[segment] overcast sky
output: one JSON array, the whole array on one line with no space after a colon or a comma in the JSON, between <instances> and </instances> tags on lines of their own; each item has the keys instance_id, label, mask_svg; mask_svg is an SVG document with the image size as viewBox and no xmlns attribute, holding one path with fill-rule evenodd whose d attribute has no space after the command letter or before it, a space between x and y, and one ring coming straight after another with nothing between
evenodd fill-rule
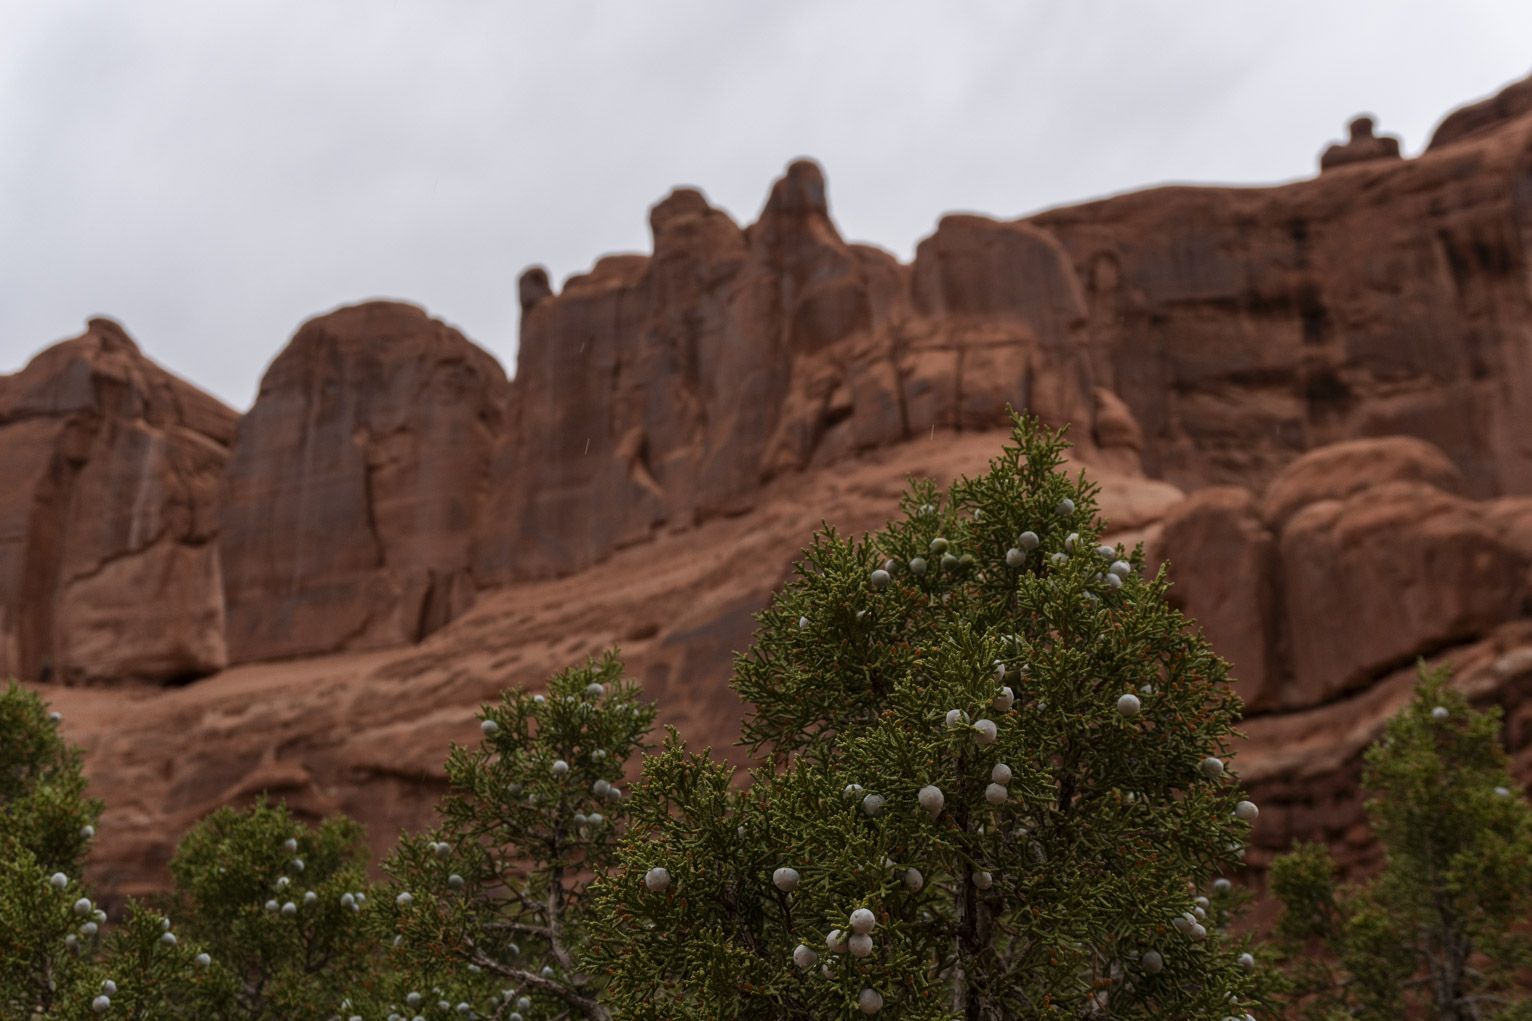
<instances>
[{"instance_id":1,"label":"overcast sky","mask_svg":"<svg viewBox=\"0 0 1532 1021\"><path fill-rule=\"evenodd\" d=\"M1273 183L1307 176L1353 114L1369 111L1415 155L1445 112L1532 72L1532 3L1082 0L1027 2L855 0L629 0L625 2L424 0L0 0L0 372L9 372L98 313L120 319L153 359L244 409L266 366L303 319L371 296L410 299L463 330L513 371L518 315L515 279L528 264L544 263L558 282L612 251L648 251L647 208L680 183L696 186L743 223L755 219L772 181L792 158L811 155L826 168L832 213L844 235L909 257L943 212L964 210L1011 218L1051 206L1165 182Z\"/></svg>"}]
</instances>

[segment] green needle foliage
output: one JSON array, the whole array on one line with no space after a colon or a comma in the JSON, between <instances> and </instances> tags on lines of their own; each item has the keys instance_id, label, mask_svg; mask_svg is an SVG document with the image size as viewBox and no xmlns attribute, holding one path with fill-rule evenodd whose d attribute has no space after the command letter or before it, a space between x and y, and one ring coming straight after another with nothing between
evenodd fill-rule
<instances>
[{"instance_id":1,"label":"green needle foliage","mask_svg":"<svg viewBox=\"0 0 1532 1021\"><path fill-rule=\"evenodd\" d=\"M76 931L89 921L91 930L100 928L91 903L77 915L73 905L86 894L80 884L81 870L102 808L99 801L86 798L80 751L68 745L58 733L58 719L36 695L11 681L0 695L0 1017L17 1018L48 1017L80 976L82 946L94 942L94 936Z\"/></svg>"},{"instance_id":2,"label":"green needle foliage","mask_svg":"<svg viewBox=\"0 0 1532 1021\"><path fill-rule=\"evenodd\" d=\"M1500 711L1475 712L1449 684L1446 671L1428 672L1423 665L1413 701L1387 725L1384 738L1366 752L1363 785L1373 796L1365 803L1373 829L1384 851L1384 871L1373 880L1338 888L1334 864L1323 845L1306 845L1273 863L1271 886L1284 908L1276 932L1287 962L1292 1017L1386 1019L1428 1015L1443 1021L1532 1017L1532 1003L1517 975L1532 965L1532 943L1525 927L1532 908L1532 807L1510 778L1507 756L1499 743Z\"/></svg>"},{"instance_id":3,"label":"green needle foliage","mask_svg":"<svg viewBox=\"0 0 1532 1021\"><path fill-rule=\"evenodd\" d=\"M260 803L245 812L222 808L197 824L183 840L170 866L178 887L170 902L179 927L162 911L130 900L120 918L111 920L79 878L100 811L100 802L85 797L80 751L62 740L54 717L37 695L12 683L0 700L0 1018L202 1018L217 1021L329 1017L346 990L373 983L381 956L344 900L365 901L367 853L359 824L343 819L327 820L313 831L295 822L285 808Z\"/></svg>"},{"instance_id":4,"label":"green needle foliage","mask_svg":"<svg viewBox=\"0 0 1532 1021\"><path fill-rule=\"evenodd\" d=\"M366 872L370 857L361 824L343 817L328 819L312 830L293 818L284 805L273 805L263 799L247 810L221 808L197 823L183 839L171 864L181 928L208 953L218 970L230 974L235 990L227 1017L256 1020L328 1017L346 996L373 984L382 955L360 916L370 905Z\"/></svg>"},{"instance_id":5,"label":"green needle foliage","mask_svg":"<svg viewBox=\"0 0 1532 1021\"><path fill-rule=\"evenodd\" d=\"M70 1021L83 1021L88 1018L179 1019L229 1019L250 1016L239 1009L235 976L226 969L214 966L203 948L173 932L168 916L130 900L124 919L104 930L99 953L85 960L67 996L60 998L58 1008L46 1016Z\"/></svg>"},{"instance_id":6,"label":"green needle foliage","mask_svg":"<svg viewBox=\"0 0 1532 1021\"><path fill-rule=\"evenodd\" d=\"M86 781L81 770L82 751L67 744L58 732L59 720L35 694L10 681L0 701L0 809L0 840L10 847L23 846L29 849L38 867L78 877L102 808L101 801L84 797Z\"/></svg>"},{"instance_id":7,"label":"green needle foliage","mask_svg":"<svg viewBox=\"0 0 1532 1021\"><path fill-rule=\"evenodd\" d=\"M807 551L796 580L762 613L754 647L736 660L735 687L753 707L744 724L744 744L767 760L741 791L726 765L688 752L674 734L645 768L615 872L597 884L600 913L592 931L589 965L606 973L613 1013L632 1018L804 1019L872 1015L905 1019L1237 1017L1254 986L1250 962L1223 932L1233 895L1214 876L1238 868L1248 824L1235 815L1240 790L1225 761L1241 706L1227 684L1226 666L1165 602L1166 580L1141 575L1142 552L1100 547L1095 486L1063 473L1063 434L1016 416L1012 440L982 477L957 481L944 497L931 482L912 483L899 521L859 543L825 528Z\"/></svg>"},{"instance_id":8,"label":"green needle foliage","mask_svg":"<svg viewBox=\"0 0 1532 1021\"><path fill-rule=\"evenodd\" d=\"M653 706L639 700L639 686L626 678L617 652L552 677L546 695L514 690L481 711L484 739L476 748L454 747L445 766L451 790L440 806L441 825L427 835L405 836L383 864L391 879L373 919L378 936L392 941L391 978L373 1016L438 1018L480 1016L516 1021L560 1017L607 1018L607 1011L598 1001L602 977L585 971L577 958L588 928L587 882L607 871L626 823L629 802L622 789L626 762L644 743L654 718Z\"/></svg>"}]
</instances>

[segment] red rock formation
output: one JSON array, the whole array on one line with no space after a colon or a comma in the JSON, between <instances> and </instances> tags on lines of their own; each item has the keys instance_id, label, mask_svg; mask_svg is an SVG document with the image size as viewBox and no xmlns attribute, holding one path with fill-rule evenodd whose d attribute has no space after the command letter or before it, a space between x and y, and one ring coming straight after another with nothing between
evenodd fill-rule
<instances>
[{"instance_id":1,"label":"red rock formation","mask_svg":"<svg viewBox=\"0 0 1532 1021\"><path fill-rule=\"evenodd\" d=\"M1532 447L1524 441L1532 395L1532 291L1528 271L1532 232L1532 117L1524 116L1412 159L1367 162L1308 181L1271 188L1162 188L1043 213L1025 222L1054 235L1069 254L1084 293L1095 381L1123 399L1142 429L1144 469L1189 489L1227 482L1260 489L1300 453L1341 440L1402 433L1441 447L1476 496L1532 492Z\"/></svg>"},{"instance_id":2,"label":"red rock formation","mask_svg":"<svg viewBox=\"0 0 1532 1021\"><path fill-rule=\"evenodd\" d=\"M1279 647L1277 569L1277 541L1260 519L1254 495L1244 487L1230 486L1199 490L1169 510L1148 552L1152 569L1167 559L1172 564L1170 603L1201 626L1214 649L1232 664L1235 687L1250 713L1280 706L1284 676Z\"/></svg>"},{"instance_id":3,"label":"red rock formation","mask_svg":"<svg viewBox=\"0 0 1532 1021\"><path fill-rule=\"evenodd\" d=\"M235 412L146 359L118 323L97 317L83 335L45 350L16 375L0 376L0 672L28 679L49 678L71 684L137 679L178 681L209 674L226 665L223 598L217 553L217 493L235 427Z\"/></svg>"},{"instance_id":4,"label":"red rock formation","mask_svg":"<svg viewBox=\"0 0 1532 1021\"><path fill-rule=\"evenodd\" d=\"M1271 483L1262 501L1240 486L1198 491L1169 513L1150 553L1154 562L1170 561L1178 606L1202 624L1216 649L1231 662L1250 710L1310 708L1346 696L1424 654L1472 641L1528 613L1528 570L1532 563L1532 516L1518 513L1526 499L1478 503L1450 492L1462 479L1441 453L1420 441L1400 437L1339 444L1304 455Z\"/></svg>"},{"instance_id":5,"label":"red rock formation","mask_svg":"<svg viewBox=\"0 0 1532 1021\"><path fill-rule=\"evenodd\" d=\"M147 697L143 691L44 689L62 711L70 739L85 742L95 792L106 799L96 875L121 893L145 892L163 883L165 865L178 834L198 816L268 789L311 817L342 810L367 822L375 849L385 850L401 828L428 825L443 782L442 761L450 742L477 739L473 709L505 686L541 687L547 676L614 643L662 712L693 743L740 762L736 740L742 708L725 681L755 631L752 615L788 577L795 552L826 518L845 532L882 526L902 489L905 474L945 480L980 471L1004 437L998 433L940 432L819 471L780 477L764 486L750 512L620 551L598 566L566 577L501 587L417 647L235 668L186 688ZM1328 693L1324 703L1286 706L1280 700L1286 678L1270 673L1234 762L1263 810L1248 861L1259 869L1294 838L1331 840L1349 865L1370 862L1357 787L1361 752L1408 693L1414 669L1389 667L1409 649L1362 646L1380 658L1370 687ZM1231 658L1245 693L1239 609L1265 583L1280 584L1280 566L1250 554L1276 559L1255 496L1228 487L1183 498L1165 484L1089 466L1116 541L1147 534L1153 545L1177 534L1197 536L1204 560L1176 559L1170 568L1191 607L1213 607L1203 616L1214 646ZM1479 702L1508 708L1507 737L1522 777L1532 777L1532 619L1487 622L1446 649L1424 649L1433 658L1456 665L1464 687ZM1507 556L1524 569L1532 560L1532 500L1520 497L1452 506L1452 513L1491 523ZM1364 555L1351 591L1363 594L1358 605L1321 608L1335 615L1335 634L1373 625L1393 603L1388 573L1362 574L1371 569ZM1252 618L1254 642L1279 642L1268 658L1283 665L1280 641L1269 629L1286 620L1279 600L1267 619ZM1393 522L1393 548L1430 550L1418 541L1436 526ZM1340 501L1323 497L1306 508L1356 502L1419 482L1384 481ZM1386 636L1408 643L1407 628L1388 628Z\"/></svg>"},{"instance_id":6,"label":"red rock formation","mask_svg":"<svg viewBox=\"0 0 1532 1021\"><path fill-rule=\"evenodd\" d=\"M759 221L743 230L693 190L678 190L651 210L654 255L609 257L552 296L543 270L530 270L519 286L524 315L510 426L496 464L494 504L506 511L481 535L474 567L489 581L550 576L582 568L663 528L687 528L710 517L747 511L765 479L943 428L989 428L1005 423L1005 404L1028 405L1054 422L1080 422L1088 444L1094 411L1081 301L1062 248L1028 226L950 216L922 247L912 272L878 249L843 243L829 217L823 175L814 163L798 162L776 183Z\"/></svg>"},{"instance_id":7,"label":"red rock formation","mask_svg":"<svg viewBox=\"0 0 1532 1021\"><path fill-rule=\"evenodd\" d=\"M1532 112L1532 77L1510 84L1495 96L1466 105L1449 114L1435 130L1427 147L1429 151L1494 130Z\"/></svg>"},{"instance_id":8,"label":"red rock formation","mask_svg":"<svg viewBox=\"0 0 1532 1021\"><path fill-rule=\"evenodd\" d=\"M408 644L425 636L470 606L476 590L468 556L488 479L489 452L504 409L505 376L496 361L457 332L413 305L372 302L331 312L305 323L267 371L253 408L240 421L223 500L221 545L230 656L236 662Z\"/></svg>"},{"instance_id":9,"label":"red rock formation","mask_svg":"<svg viewBox=\"0 0 1532 1021\"><path fill-rule=\"evenodd\" d=\"M1366 858L1356 781L1361 751L1408 690L1415 655L1456 663L1475 698L1505 705L1522 777L1532 776L1532 447L1526 441L1532 397L1532 117L1508 100L1415 160L1370 160L1279 189L1164 188L1007 222L946 216L909 266L836 234L818 167L797 162L775 186L758 222L741 228L694 191L677 191L651 210L654 255L607 257L555 293L542 269L521 277L522 343L514 382L456 332L409 306L373 302L310 321L275 362L234 440L227 411L159 380L105 325L93 324L85 356L57 349L0 386L0 467L23 484L0 498L0 626L9 663L81 679L199 673L224 654L186 655L219 599L209 537L218 532L232 661L346 652L330 660L244 666L177 692L56 690L108 805L101 865L122 890L152 885L179 829L207 808L271 788L313 813L342 809L369 821L378 846L428 819L448 738L472 738L472 707L509 683L535 684L582 655L620 641L634 671L692 741L729 746L740 709L724 681L759 609L822 517L852 531L878 526L891 514L905 471L947 478L994 455L1006 401L1073 425L1118 536L1170 561L1174 598L1229 660L1252 714L1237 762L1265 811L1250 861L1257 866L1294 836L1326 838ZM158 584L171 626L132 628L146 602L115 571ZM212 479L233 439L224 499L214 525ZM142 547L141 522L164 518L163 538Z\"/></svg>"},{"instance_id":10,"label":"red rock formation","mask_svg":"<svg viewBox=\"0 0 1532 1021\"><path fill-rule=\"evenodd\" d=\"M485 591L473 608L414 647L240 666L176 691L42 689L62 712L65 737L85 744L93 792L107 801L94 860L95 877L123 895L161 888L173 844L192 821L221 804L244 804L260 790L272 791L310 818L342 810L365 822L376 851L388 850L402 828L429 825L444 784L443 764L450 743L478 740L474 709L506 686L541 690L552 673L616 643L630 673L659 704L662 724L674 724L697 749L709 745L727 760L743 764L738 738L742 706L728 685L735 651L748 647L756 627L753 616L791 575L792 565L823 519L852 533L883 527L910 475L950 482L958 473L979 474L1007 436L1003 433L939 431L824 470L783 476L762 486L751 511L620 551L589 571ZM1107 513L1120 524L1113 538L1151 529L1180 494L1167 484L1093 469Z\"/></svg>"},{"instance_id":11,"label":"red rock formation","mask_svg":"<svg viewBox=\"0 0 1532 1021\"><path fill-rule=\"evenodd\" d=\"M1189 489L1229 482L1259 489L1302 452L1344 439L1393 434L1416 436L1443 449L1475 496L1532 491L1532 451L1520 439L1532 393L1532 299L1523 267L1532 230L1532 117L1414 160L1373 160L1312 181L1268 189L1164 188L1006 222L966 215L945 217L907 269L877 250L842 243L830 220L819 168L801 161L775 186L759 221L743 230L690 189L675 193L651 211L655 255L610 257L554 294L543 271L531 270L520 286L524 320L510 429L497 458L497 504L515 509L478 539L477 575L495 582L580 570L626 544L748 506L761 480L946 426L981 428L999 421L1006 400L1077 427L1076 439Z\"/></svg>"},{"instance_id":12,"label":"red rock formation","mask_svg":"<svg viewBox=\"0 0 1532 1021\"><path fill-rule=\"evenodd\" d=\"M1321 172L1356 163L1384 159L1400 159L1400 143L1397 137L1373 135L1374 123L1372 118L1364 116L1355 119L1348 124L1349 138L1346 143L1329 146L1321 156L1320 163Z\"/></svg>"}]
</instances>

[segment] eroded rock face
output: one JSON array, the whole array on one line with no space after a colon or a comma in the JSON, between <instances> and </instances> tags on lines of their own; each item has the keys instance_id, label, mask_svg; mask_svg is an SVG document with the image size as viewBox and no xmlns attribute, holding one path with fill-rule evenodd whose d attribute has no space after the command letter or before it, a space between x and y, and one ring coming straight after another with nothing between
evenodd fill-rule
<instances>
[{"instance_id":1,"label":"eroded rock face","mask_svg":"<svg viewBox=\"0 0 1532 1021\"><path fill-rule=\"evenodd\" d=\"M1340 500L1322 500L1293 515L1281 534L1282 585L1291 644L1291 683L1283 692L1283 705L1318 705L1368 685L1383 674L1412 661L1417 655L1468 641L1522 614L1524 565L1513 550L1502 544L1479 505L1420 482L1388 482Z\"/></svg>"},{"instance_id":2,"label":"eroded rock face","mask_svg":"<svg viewBox=\"0 0 1532 1021\"><path fill-rule=\"evenodd\" d=\"M1242 782L1262 810L1245 860L1258 884L1271 859L1290 850L1295 840L1327 843L1344 871L1365 870L1380 864L1379 848L1372 838L1360 787L1364 752L1383 735L1384 725L1410 700L1417 675L1414 664L1384 674L1364 690L1306 711L1257 716L1241 725L1249 739L1236 760ZM1473 640L1428 658L1431 666L1451 669L1455 685L1477 708L1500 707L1504 722L1501 738L1512 759L1512 773L1524 783L1532 776L1532 622L1522 620L1499 626Z\"/></svg>"},{"instance_id":3,"label":"eroded rock face","mask_svg":"<svg viewBox=\"0 0 1532 1021\"><path fill-rule=\"evenodd\" d=\"M1267 488L1261 501L1260 514L1272 528L1282 529L1297 510L1324 500L1341 500L1368 489L1391 482L1418 482L1447 493L1462 494L1466 487L1462 474L1438 447L1412 437L1398 436L1335 443L1297 457Z\"/></svg>"},{"instance_id":4,"label":"eroded rock face","mask_svg":"<svg viewBox=\"0 0 1532 1021\"><path fill-rule=\"evenodd\" d=\"M1521 116L1408 160L1372 160L1307 181L1271 188L1162 188L1046 212L1024 222L1052 234L1069 254L1082 288L1096 383L1123 399L1142 429L1144 470L1188 489L1234 483L1259 491L1299 454L1341 440L1390 435L1414 436L1440 448L1466 479L1466 492L1478 497L1532 492L1532 447L1524 442L1532 393L1532 288L1527 269L1532 230L1532 117Z\"/></svg>"},{"instance_id":5,"label":"eroded rock face","mask_svg":"<svg viewBox=\"0 0 1532 1021\"><path fill-rule=\"evenodd\" d=\"M1232 663L1238 689L1252 710L1313 708L1348 696L1422 655L1467 643L1528 614L1529 570L1532 566L1532 517L1524 497L1478 502L1453 492L1462 487L1462 478L1441 452L1416 439L1394 437L1339 444L1304 455L1273 481L1262 498L1239 486L1201 490L1167 513L1151 553L1153 562L1171 561L1172 600L1203 625L1215 649Z\"/></svg>"},{"instance_id":6,"label":"eroded rock face","mask_svg":"<svg viewBox=\"0 0 1532 1021\"><path fill-rule=\"evenodd\" d=\"M493 471L496 518L480 537L474 564L479 577L495 582L568 573L657 532L747 510L767 479L942 428L991 428L1005 424L1005 406L1030 407L1053 423L1079 422L1089 444L1094 407L1081 296L1063 248L1033 227L965 217L947 217L908 270L883 251L844 243L829 218L824 178L817 165L800 160L774 186L759 221L743 230L694 190L677 190L651 210L654 255L608 257L551 296L542 270L532 269L519 284L524 316L509 428Z\"/></svg>"},{"instance_id":7,"label":"eroded rock face","mask_svg":"<svg viewBox=\"0 0 1532 1021\"><path fill-rule=\"evenodd\" d=\"M371 302L334 311L305 323L267 371L255 404L240 421L223 496L220 539L230 657L237 662L406 644L422 638L470 606L476 590L469 555L486 488L492 443L504 412L506 380L497 362L454 330L413 305Z\"/></svg>"},{"instance_id":8,"label":"eroded rock face","mask_svg":"<svg viewBox=\"0 0 1532 1021\"><path fill-rule=\"evenodd\" d=\"M1495 96L1466 105L1449 114L1434 131L1427 148L1433 150L1492 131L1532 112L1532 77L1512 83Z\"/></svg>"},{"instance_id":9,"label":"eroded rock face","mask_svg":"<svg viewBox=\"0 0 1532 1021\"><path fill-rule=\"evenodd\" d=\"M753 617L790 578L804 544L825 519L845 534L883 527L911 475L949 484L958 474L980 475L1008 433L939 431L826 469L779 477L762 487L755 506L744 515L714 518L689 531L625 549L592 570L485 591L471 609L415 646L237 666L204 681L148 699L131 690L43 689L63 715L63 734L87 748L87 773L105 804L91 874L117 897L163 889L174 844L191 823L219 805L246 805L263 789L283 798L305 819L342 811L365 823L376 853L394 846L401 829L430 826L445 785L443 766L451 742L478 743L477 707L509 686L543 691L550 675L616 644L628 670L659 707L659 723L675 725L695 749L710 745L721 759L744 765L739 736L743 707L729 685L735 652L748 648L758 625ZM1090 467L1092 478L1102 483L1101 505L1118 526L1107 537L1114 542L1151 527L1180 494L1166 484Z\"/></svg>"},{"instance_id":10,"label":"eroded rock face","mask_svg":"<svg viewBox=\"0 0 1532 1021\"><path fill-rule=\"evenodd\" d=\"M0 467L18 495L0 492L0 665L69 680L196 675L223 663L273 659L139 702L122 692L61 692L111 812L102 841L105 874L124 889L153 887L177 832L207 809L271 789L313 815L342 809L367 821L382 850L401 826L428 823L447 740L473 738L472 708L507 684L531 683L614 642L689 741L729 747L741 709L725 683L731 654L747 645L751 619L821 518L855 529L883 524L906 475L978 471L999 446L1006 402L1070 423L1119 540L1172 563L1173 599L1206 628L1252 711L1238 765L1264 809L1251 864L1294 837L1319 837L1364 854L1357 778L1361 751L1404 695L1415 655L1459 664L1476 697L1505 705L1521 777L1532 777L1532 448L1525 441L1532 398L1532 121L1510 100L1417 160L1373 159L1274 189L1163 188L1009 222L947 216L910 264L838 237L817 166L797 162L775 186L758 222L743 228L693 190L677 191L651 210L654 254L606 257L556 291L540 268L521 277L522 340L515 382L457 333L411 306L371 302L308 322L276 361L235 438L233 414L149 366L107 322L0 383ZM342 651L324 664L295 658Z\"/></svg>"},{"instance_id":11,"label":"eroded rock face","mask_svg":"<svg viewBox=\"0 0 1532 1021\"><path fill-rule=\"evenodd\" d=\"M878 250L843 243L830 219L823 175L814 163L796 162L775 186L758 222L742 229L693 190L678 191L652 209L653 256L610 256L554 293L542 269L529 270L519 287L524 319L510 426L497 455L495 503L512 510L479 538L473 563L480 579L497 582L576 571L629 544L745 508L763 480L946 427L980 429L1000 423L1006 402L1075 426L1074 439L1124 471L1138 466L1187 490L1228 483L1259 491L1304 452L1351 439L1410 436L1440 449L1473 497L1532 492L1532 450L1521 439L1532 392L1532 289L1524 269L1532 225L1532 117L1507 119L1456 144L1408 161L1360 120L1334 165L1357 165L1310 181L1270 189L1162 188L1007 222L969 215L944 217L907 268Z\"/></svg>"},{"instance_id":12,"label":"eroded rock face","mask_svg":"<svg viewBox=\"0 0 1532 1021\"><path fill-rule=\"evenodd\" d=\"M220 804L245 804L260 790L272 791L310 819L341 810L366 822L376 852L386 852L402 829L429 825L444 782L441 765L450 742L478 740L474 709L506 686L541 688L555 671L616 644L632 674L687 740L743 765L736 741L743 707L728 686L733 653L747 648L756 627L752 617L789 578L795 551L823 518L850 533L883 526L908 474L947 480L981 472L1005 436L938 430L935 440L916 439L831 468L772 480L750 512L620 551L595 569L485 592L471 609L415 647L237 667L195 685L146 700L130 692L45 690L64 713L65 734L88 748L87 768L106 806L93 875L120 895L160 889L174 841L194 820ZM1162 535L1171 549L1175 596L1204 623L1214 647L1229 660L1251 713L1234 763L1262 811L1247 861L1258 871L1295 838L1328 840L1348 866L1372 861L1357 784L1361 754L1410 691L1413 651L1455 666L1474 700L1508 708L1506 737L1523 778L1532 776L1532 626L1525 610L1500 622L1450 577L1459 554L1446 548L1463 528L1489 527L1504 556L1524 570L1532 559L1532 501L1516 498L1475 502L1413 480L1384 481L1339 499L1317 494L1290 519L1294 529L1316 508L1334 516L1320 540L1345 561L1327 580L1345 586L1346 599L1306 606L1279 599L1285 569L1254 493L1231 486L1180 496L1171 486L1089 464L1114 543ZM1333 684L1314 701L1293 686L1281 628L1323 629L1338 661L1374 672L1366 688ZM1476 631L1462 631L1447 648L1408 645L1432 625L1414 619L1426 583L1457 587L1442 598L1449 616L1454 599L1480 614ZM1357 633L1398 611L1405 626L1377 627L1382 646ZM1437 506L1443 509L1404 520L1404 508ZM1266 657L1265 677L1246 667ZM1300 564L1321 551L1298 551Z\"/></svg>"},{"instance_id":13,"label":"eroded rock face","mask_svg":"<svg viewBox=\"0 0 1532 1021\"><path fill-rule=\"evenodd\" d=\"M227 664L222 586L217 555L218 490L238 417L231 409L148 361L118 323L97 317L83 335L45 350L18 373L0 379L0 675L85 684L124 680L179 681L210 674Z\"/></svg>"},{"instance_id":14,"label":"eroded rock face","mask_svg":"<svg viewBox=\"0 0 1532 1021\"><path fill-rule=\"evenodd\" d=\"M1169 509L1149 553L1151 571L1169 558L1173 583L1169 603L1199 624L1218 654L1231 663L1231 675L1249 713L1280 705L1280 666L1272 661L1278 652L1277 542L1261 519L1254 494L1242 487L1211 487L1194 493Z\"/></svg>"}]
</instances>

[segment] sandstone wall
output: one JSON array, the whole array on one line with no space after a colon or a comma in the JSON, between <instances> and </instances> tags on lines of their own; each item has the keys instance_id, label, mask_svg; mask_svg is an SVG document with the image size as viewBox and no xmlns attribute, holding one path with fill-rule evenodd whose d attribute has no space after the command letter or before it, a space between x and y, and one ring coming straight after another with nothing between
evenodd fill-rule
<instances>
[{"instance_id":1,"label":"sandstone wall","mask_svg":"<svg viewBox=\"0 0 1532 1021\"><path fill-rule=\"evenodd\" d=\"M1346 439L1399 434L1422 438L1445 451L1476 496L1532 492L1532 447L1526 441L1532 396L1532 116L1408 160L1386 160L1339 167L1319 178L1274 188L1163 188L1045 213L1028 221L1052 233L1069 252L1086 297L1095 379L1122 398L1143 428L1145 470L1188 488L1231 482L1260 488L1303 451Z\"/></svg>"},{"instance_id":2,"label":"sandstone wall","mask_svg":"<svg viewBox=\"0 0 1532 1021\"><path fill-rule=\"evenodd\" d=\"M222 497L220 524L229 652L235 663L416 642L471 605L476 589L468 557L488 483L489 453L504 414L506 378L496 361L457 332L411 304L374 302L339 310L306 322L267 371L254 406L240 421Z\"/></svg>"},{"instance_id":3,"label":"sandstone wall","mask_svg":"<svg viewBox=\"0 0 1532 1021\"><path fill-rule=\"evenodd\" d=\"M726 685L729 663L793 553L823 517L855 530L879 526L893 510L903 476L977 470L999 446L1006 402L1072 427L1121 537L1170 562L1176 600L1228 658L1251 715L1237 766L1268 807L1250 861L1257 866L1297 835L1366 851L1356 784L1361 752L1408 691L1415 656L1456 664L1475 699L1504 706L1521 777L1532 771L1532 266L1532 114L1514 90L1446 122L1425 156L1336 163L1320 178L1274 188L1162 188L1008 222L968 215L944 217L909 265L838 236L818 166L793 163L753 224L741 227L691 189L677 191L651 209L653 255L610 256L556 290L536 268L517 283L523 321L515 380L459 333L412 305L369 301L306 322L274 362L243 419L147 361L117 325L102 319L0 384L0 672L61 684L186 680L245 663L182 691L65 694L113 813L103 834L103 866L116 880L150 885L181 826L213 806L272 789L314 814L343 809L369 821L379 842L428 819L446 739L472 737L471 708L509 683L534 684L587 651L625 642L635 670L690 739L728 746L740 708Z\"/></svg>"},{"instance_id":4,"label":"sandstone wall","mask_svg":"<svg viewBox=\"0 0 1532 1021\"><path fill-rule=\"evenodd\" d=\"M693 190L678 190L650 210L654 254L606 257L555 292L542 269L528 270L517 287L524 320L514 381L469 340L410 305L371 301L307 322L269 369L256 404L240 422L218 511L219 557L165 549L153 569L197 591L222 567L228 655L235 663L413 642L461 613L485 587L582 571L629 545L751 509L763 483L943 429L974 430L1002 426L1007 402L1074 427L1074 440L1095 462L1164 479L1186 490L1234 484L1259 492L1303 452L1365 436L1411 435L1438 447L1462 478L1456 492L1477 497L1532 492L1526 409L1532 408L1532 156L1532 117L1506 115L1412 160L1383 159L1338 165L1320 178L1275 188L1165 188L1004 222L971 215L945 216L909 265L838 236L818 165L800 160L774 186L758 220L743 228ZM18 473L45 485L38 445L12 429ZM1314 542L1344 540L1352 531L1309 517ZM145 583L121 566L98 582L102 591ZM1249 676L1282 678L1291 666L1249 663ZM1299 661L1324 651L1282 631ZM1238 598L1274 607L1268 592ZM1307 679L1321 690L1355 682Z\"/></svg>"},{"instance_id":5,"label":"sandstone wall","mask_svg":"<svg viewBox=\"0 0 1532 1021\"><path fill-rule=\"evenodd\" d=\"M1032 227L949 217L909 269L875 248L845 244L829 217L824 178L817 165L803 160L775 184L758 222L742 229L693 190L679 190L651 209L654 255L609 257L553 294L542 271L534 268L521 281L523 324L508 428L497 455L492 501L499 514L478 539L474 563L479 578L491 582L559 575L587 567L625 545L753 507L760 486L770 478L941 428L991 428L1005 423L1005 405L1029 406L1055 423L1076 422L1089 446L1094 407L1082 302L1062 248Z\"/></svg>"},{"instance_id":6,"label":"sandstone wall","mask_svg":"<svg viewBox=\"0 0 1532 1021\"><path fill-rule=\"evenodd\" d=\"M118 324L97 317L82 335L48 349L13 376L0 376L0 674L83 684L135 678L185 680L209 674L228 664L222 584L218 556L218 491L235 432L236 413L147 360Z\"/></svg>"}]
</instances>

